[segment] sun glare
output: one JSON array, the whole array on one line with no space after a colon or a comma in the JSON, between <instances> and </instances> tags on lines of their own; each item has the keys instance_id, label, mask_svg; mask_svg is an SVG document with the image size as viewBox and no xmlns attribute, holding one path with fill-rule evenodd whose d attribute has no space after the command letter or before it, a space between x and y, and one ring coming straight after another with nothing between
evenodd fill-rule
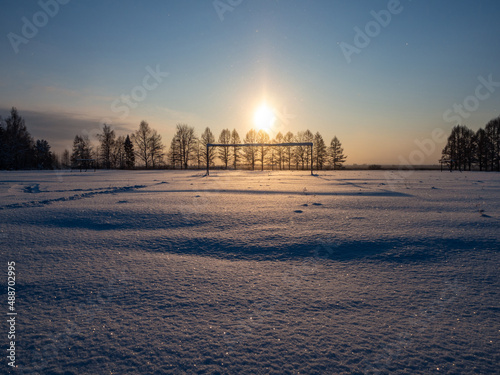
<instances>
[{"instance_id":1,"label":"sun glare","mask_svg":"<svg viewBox=\"0 0 500 375\"><path fill-rule=\"evenodd\" d=\"M263 130L269 133L273 126L276 120L276 117L273 110L271 108L264 104L257 109L254 114L254 123L258 131L259 130Z\"/></svg>"}]
</instances>

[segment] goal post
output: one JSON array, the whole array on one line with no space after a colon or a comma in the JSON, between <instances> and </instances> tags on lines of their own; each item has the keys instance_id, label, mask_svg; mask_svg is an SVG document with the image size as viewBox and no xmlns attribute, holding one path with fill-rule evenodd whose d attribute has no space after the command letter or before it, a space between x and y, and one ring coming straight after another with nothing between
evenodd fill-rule
<instances>
[{"instance_id":1,"label":"goal post","mask_svg":"<svg viewBox=\"0 0 500 375\"><path fill-rule=\"evenodd\" d=\"M311 175L313 175L313 149L314 145L313 142L303 142L301 143L254 143L232 144L210 143L206 144L206 155L209 156L209 147L262 147L266 146L277 147L284 147L305 146L310 147L311 157L311 162L310 160L311 168ZM206 165L206 175L209 176L209 167L210 169L209 160L207 156Z\"/></svg>"}]
</instances>

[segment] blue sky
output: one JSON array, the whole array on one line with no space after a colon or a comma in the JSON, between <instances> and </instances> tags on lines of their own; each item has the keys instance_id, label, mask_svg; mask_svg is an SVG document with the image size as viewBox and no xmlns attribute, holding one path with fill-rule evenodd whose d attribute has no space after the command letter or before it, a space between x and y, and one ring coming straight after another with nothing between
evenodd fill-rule
<instances>
[{"instance_id":1,"label":"blue sky","mask_svg":"<svg viewBox=\"0 0 500 375\"><path fill-rule=\"evenodd\" d=\"M212 0L186 1L95 1L61 0L23 1L1 0L0 112L5 118L10 106L16 106L27 121L28 130L37 138L46 138L56 151L71 147L73 137L79 133L96 134L104 121L112 123L118 134L132 133L143 119L162 134L166 145L170 143L176 123L193 125L199 134L208 126L218 135L223 128L237 129L242 137L253 125L253 114L263 101L276 111L278 119L272 132L320 131L328 143L335 134L342 141L349 163L398 163L419 149L415 142L430 139L434 130L440 128L447 134L458 121L476 130L500 112L500 62L499 25L500 2L492 0L474 1L398 1L219 0L219 14ZM371 33L369 44L361 48L355 42L356 29ZM436 163L444 143L437 139L434 152L425 152L426 162ZM348 44L358 50L348 60L341 47ZM467 110L458 116L452 105L465 102ZM22 28L26 21L40 25L35 31ZM481 88L479 100L475 89L485 81L490 81L489 88ZM386 26L375 20L372 12L381 14ZM48 4L49 16L40 3Z\"/></svg>"}]
</instances>

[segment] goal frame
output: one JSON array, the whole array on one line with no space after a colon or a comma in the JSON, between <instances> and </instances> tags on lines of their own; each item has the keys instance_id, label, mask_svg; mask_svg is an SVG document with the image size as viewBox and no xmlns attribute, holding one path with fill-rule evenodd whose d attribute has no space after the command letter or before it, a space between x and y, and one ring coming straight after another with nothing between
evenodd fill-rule
<instances>
[{"instance_id":1,"label":"goal frame","mask_svg":"<svg viewBox=\"0 0 500 375\"><path fill-rule=\"evenodd\" d=\"M206 144L206 155L209 155L209 147L257 147L270 146L275 147L306 146L310 147L311 155L311 175L314 175L313 170L313 164L314 164L312 159L314 143L312 142L301 142L297 143L254 143L232 144L210 143ZM209 176L210 167L208 158L207 156L206 167L206 176Z\"/></svg>"}]
</instances>

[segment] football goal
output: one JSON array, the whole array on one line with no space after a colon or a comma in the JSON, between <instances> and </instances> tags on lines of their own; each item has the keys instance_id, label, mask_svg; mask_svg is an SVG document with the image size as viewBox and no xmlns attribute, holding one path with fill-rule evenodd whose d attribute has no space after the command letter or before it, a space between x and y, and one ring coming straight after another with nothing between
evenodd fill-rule
<instances>
[{"instance_id":1,"label":"football goal","mask_svg":"<svg viewBox=\"0 0 500 375\"><path fill-rule=\"evenodd\" d=\"M230 144L210 143L206 145L206 155L209 155L209 147L292 147L301 146L310 147L310 151L311 159L310 163L311 175L313 175L313 164L312 159L314 143L310 142L305 142L303 143L256 143L234 144ZM210 167L208 157L207 156L206 169L206 173L209 177Z\"/></svg>"}]
</instances>

